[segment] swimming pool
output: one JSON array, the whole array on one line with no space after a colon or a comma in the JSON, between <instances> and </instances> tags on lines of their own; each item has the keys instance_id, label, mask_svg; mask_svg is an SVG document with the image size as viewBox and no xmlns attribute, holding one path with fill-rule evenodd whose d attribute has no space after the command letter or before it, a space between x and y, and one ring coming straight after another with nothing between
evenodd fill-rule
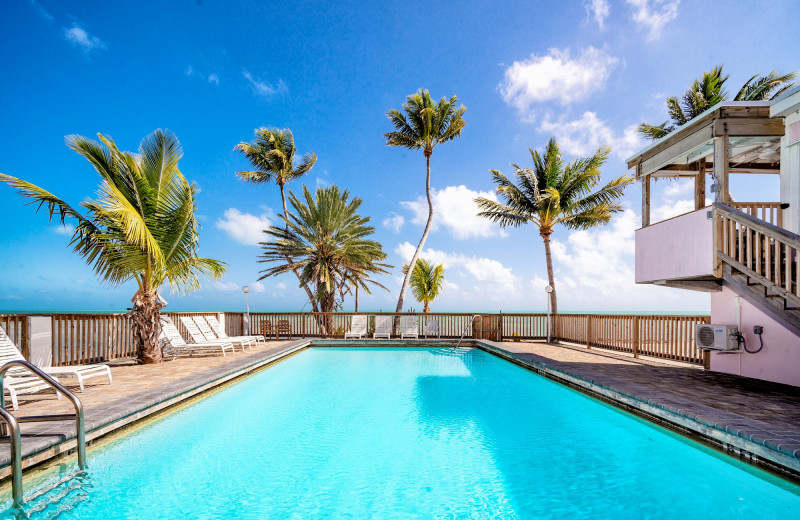
<instances>
[{"instance_id":1,"label":"swimming pool","mask_svg":"<svg viewBox=\"0 0 800 520\"><path fill-rule=\"evenodd\" d=\"M44 510L31 514L32 519L61 510L61 518L103 519L250 518L553 518L797 518L800 513L800 488L733 460L478 349L356 348L311 348L90 453L88 475L68 481L26 507Z\"/></svg>"}]
</instances>

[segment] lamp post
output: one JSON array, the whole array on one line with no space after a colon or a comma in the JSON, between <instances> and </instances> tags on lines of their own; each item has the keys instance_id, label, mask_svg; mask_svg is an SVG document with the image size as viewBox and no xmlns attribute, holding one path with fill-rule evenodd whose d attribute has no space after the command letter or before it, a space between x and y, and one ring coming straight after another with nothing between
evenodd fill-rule
<instances>
[{"instance_id":1,"label":"lamp post","mask_svg":"<svg viewBox=\"0 0 800 520\"><path fill-rule=\"evenodd\" d=\"M545 286L545 291L547 295L547 343L549 344L551 340L551 299L550 295L553 291L553 287L549 285Z\"/></svg>"},{"instance_id":2,"label":"lamp post","mask_svg":"<svg viewBox=\"0 0 800 520\"><path fill-rule=\"evenodd\" d=\"M250 332L250 324L249 305L248 294L250 290L248 286L244 286L242 289L245 295L246 305L246 313L244 319L244 334L249 336Z\"/></svg>"}]
</instances>

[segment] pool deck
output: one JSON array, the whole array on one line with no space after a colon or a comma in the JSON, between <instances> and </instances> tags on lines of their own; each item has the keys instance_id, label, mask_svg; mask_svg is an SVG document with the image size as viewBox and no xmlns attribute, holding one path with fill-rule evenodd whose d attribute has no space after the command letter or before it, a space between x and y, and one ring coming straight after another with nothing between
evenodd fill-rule
<instances>
[{"instance_id":1,"label":"pool deck","mask_svg":"<svg viewBox=\"0 0 800 520\"><path fill-rule=\"evenodd\" d=\"M701 370L695 367L634 358L610 352L574 346L527 342L493 342L481 340L472 344L625 409L703 440L745 460L775 469L796 480L800 474L800 388ZM87 439L91 441L207 391L258 370L309 345L340 345L341 341L296 340L263 343L253 350L224 357L216 356L180 359L156 365L112 364L113 384L92 384L78 394L85 407ZM74 450L74 422L22 424L24 466L34 465ZM50 395L20 396L21 408L15 416L69 412L71 408L67 400ZM391 340L358 342L366 346L424 346L425 342ZM0 478L8 477L10 459L8 450L0 447Z\"/></svg>"}]
</instances>

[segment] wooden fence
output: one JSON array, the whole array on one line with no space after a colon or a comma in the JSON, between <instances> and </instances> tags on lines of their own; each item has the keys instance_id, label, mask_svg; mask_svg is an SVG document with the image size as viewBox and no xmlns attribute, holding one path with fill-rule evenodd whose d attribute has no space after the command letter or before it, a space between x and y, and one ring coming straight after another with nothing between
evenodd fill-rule
<instances>
[{"instance_id":1,"label":"wooden fence","mask_svg":"<svg viewBox=\"0 0 800 520\"><path fill-rule=\"evenodd\" d=\"M642 355L703 365L707 357L693 345L695 324L709 323L709 316L560 314L552 317L552 336L554 340L574 343L631 354L636 357ZM50 332L52 339L52 362L54 366L110 361L134 357L136 353L130 322L126 314L52 314ZM493 340L536 340L547 338L547 315L541 313L479 314L471 324L474 314L464 313L433 313L426 314L401 314L419 316L418 331L423 338L425 319L439 320L440 338L458 338L466 331L466 337ZM250 316L250 332L258 335L262 323L269 322L274 329L280 321L287 321L293 337L321 337L320 318L330 316L334 332L326 337L341 338L348 329L353 313L345 312L326 315L300 312L270 313L252 312ZM245 313L181 312L164 314L172 319L183 336L190 339L179 318L184 316L215 315L223 322L228 336L242 335L245 331L246 319ZM30 358L30 335L28 315L0 315L0 324L26 356ZM393 313L370 313L369 330L373 331L375 315L400 316Z\"/></svg>"}]
</instances>

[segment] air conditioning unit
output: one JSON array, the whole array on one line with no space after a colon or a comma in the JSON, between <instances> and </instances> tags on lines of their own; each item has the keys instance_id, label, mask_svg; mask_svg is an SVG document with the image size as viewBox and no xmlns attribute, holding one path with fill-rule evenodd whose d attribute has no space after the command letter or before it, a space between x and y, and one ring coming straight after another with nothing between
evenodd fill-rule
<instances>
[{"instance_id":1,"label":"air conditioning unit","mask_svg":"<svg viewBox=\"0 0 800 520\"><path fill-rule=\"evenodd\" d=\"M695 332L696 347L702 350L733 351L740 350L739 337L739 332L736 326L732 325L715 325L697 324Z\"/></svg>"}]
</instances>

